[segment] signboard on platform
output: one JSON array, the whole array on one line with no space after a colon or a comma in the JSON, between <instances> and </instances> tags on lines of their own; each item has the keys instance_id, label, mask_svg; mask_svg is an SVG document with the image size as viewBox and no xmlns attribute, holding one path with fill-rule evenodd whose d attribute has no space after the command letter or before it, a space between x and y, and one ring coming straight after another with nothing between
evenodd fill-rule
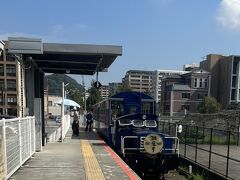
<instances>
[{"instance_id":1,"label":"signboard on platform","mask_svg":"<svg viewBox=\"0 0 240 180\"><path fill-rule=\"evenodd\" d=\"M38 38L26 38L20 37L9 37L8 40L8 53L19 54L43 54L43 47L42 40Z\"/></svg>"}]
</instances>

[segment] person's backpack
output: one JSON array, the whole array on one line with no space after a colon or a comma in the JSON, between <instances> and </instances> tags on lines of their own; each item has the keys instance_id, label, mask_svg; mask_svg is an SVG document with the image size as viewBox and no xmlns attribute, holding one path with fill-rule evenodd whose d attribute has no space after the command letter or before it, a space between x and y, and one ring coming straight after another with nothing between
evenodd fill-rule
<instances>
[{"instance_id":1,"label":"person's backpack","mask_svg":"<svg viewBox=\"0 0 240 180\"><path fill-rule=\"evenodd\" d=\"M91 113L90 113L86 115L87 122L92 123L93 121L93 117Z\"/></svg>"}]
</instances>

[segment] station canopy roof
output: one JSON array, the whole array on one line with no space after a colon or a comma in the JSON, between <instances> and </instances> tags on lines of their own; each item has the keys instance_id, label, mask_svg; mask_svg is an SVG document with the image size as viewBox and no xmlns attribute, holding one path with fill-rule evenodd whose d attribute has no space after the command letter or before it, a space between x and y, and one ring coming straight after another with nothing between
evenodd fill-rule
<instances>
[{"instance_id":1,"label":"station canopy roof","mask_svg":"<svg viewBox=\"0 0 240 180\"><path fill-rule=\"evenodd\" d=\"M122 55L122 46L108 45L97 45L75 44L47 43L42 43L42 39L24 38L16 38L8 37L8 52L14 54L22 54L25 60L29 59L33 60L36 64L36 66L46 73L72 74L92 75L97 72L106 72L111 64L112 64L117 57Z\"/></svg>"}]
</instances>

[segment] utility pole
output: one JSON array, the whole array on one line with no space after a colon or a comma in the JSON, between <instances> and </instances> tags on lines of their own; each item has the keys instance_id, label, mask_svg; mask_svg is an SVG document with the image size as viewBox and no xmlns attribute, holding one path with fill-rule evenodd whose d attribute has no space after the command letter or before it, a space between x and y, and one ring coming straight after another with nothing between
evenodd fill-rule
<instances>
[{"instance_id":1,"label":"utility pole","mask_svg":"<svg viewBox=\"0 0 240 180\"><path fill-rule=\"evenodd\" d=\"M63 144L63 139L64 133L63 135L64 131L63 133L64 126L63 128L64 114L64 85L65 87L64 82L62 82L62 97L61 112L61 133L62 131L61 136L61 140Z\"/></svg>"},{"instance_id":2,"label":"utility pole","mask_svg":"<svg viewBox=\"0 0 240 180\"><path fill-rule=\"evenodd\" d=\"M82 74L82 84L84 88L84 115L86 112L86 91L84 79L84 76Z\"/></svg>"},{"instance_id":3,"label":"utility pole","mask_svg":"<svg viewBox=\"0 0 240 180\"><path fill-rule=\"evenodd\" d=\"M49 103L49 91L48 82L48 78L46 81L46 88L47 102L47 117L49 117L49 106L48 101Z\"/></svg>"},{"instance_id":4,"label":"utility pole","mask_svg":"<svg viewBox=\"0 0 240 180\"><path fill-rule=\"evenodd\" d=\"M86 121L85 116L87 112L86 111L86 91L84 79L84 77L82 74L82 84L84 88L84 123L83 121L84 125L86 125Z\"/></svg>"}]
</instances>

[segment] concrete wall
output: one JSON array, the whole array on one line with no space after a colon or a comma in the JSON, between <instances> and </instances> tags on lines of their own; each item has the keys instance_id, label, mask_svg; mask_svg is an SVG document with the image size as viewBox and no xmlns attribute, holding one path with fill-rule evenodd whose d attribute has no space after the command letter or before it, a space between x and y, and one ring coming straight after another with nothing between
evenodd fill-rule
<instances>
[{"instance_id":1,"label":"concrete wall","mask_svg":"<svg viewBox=\"0 0 240 180\"><path fill-rule=\"evenodd\" d=\"M187 114L185 118L179 122L183 125L189 125L204 126L207 128L213 128L225 130L229 130L238 132L239 131L240 119L240 111L224 111L224 112L212 114Z\"/></svg>"},{"instance_id":2,"label":"concrete wall","mask_svg":"<svg viewBox=\"0 0 240 180\"><path fill-rule=\"evenodd\" d=\"M224 109L229 105L231 97L230 98L231 85L231 81L232 63L232 56L231 56L220 60L220 72L222 73L219 73L219 97L218 95L219 101Z\"/></svg>"}]
</instances>

